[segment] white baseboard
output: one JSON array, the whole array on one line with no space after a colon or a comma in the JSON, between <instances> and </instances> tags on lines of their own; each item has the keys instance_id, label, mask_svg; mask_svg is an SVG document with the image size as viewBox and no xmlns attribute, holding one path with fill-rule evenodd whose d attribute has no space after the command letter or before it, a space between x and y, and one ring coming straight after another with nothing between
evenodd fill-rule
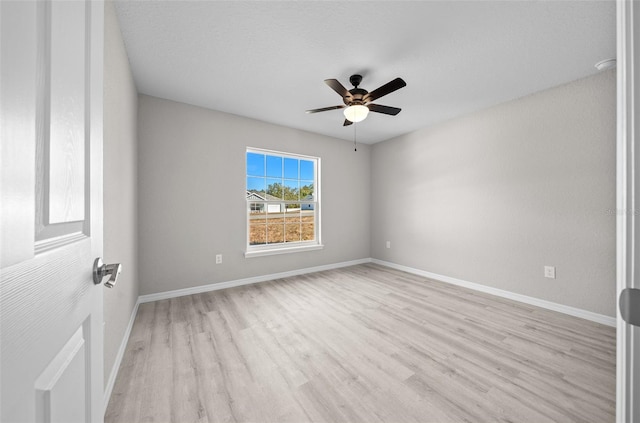
<instances>
[{"instance_id":1,"label":"white baseboard","mask_svg":"<svg viewBox=\"0 0 640 423\"><path fill-rule=\"evenodd\" d=\"M105 388L104 395L104 407L103 414L105 413L114 387L115 382L126 348L132 329L137 313L140 302L139 297L132 311L128 325L126 329L121 343L109 376L108 382Z\"/></svg>"},{"instance_id":2,"label":"white baseboard","mask_svg":"<svg viewBox=\"0 0 640 423\"><path fill-rule=\"evenodd\" d=\"M223 289L273 280L310 273L346 267L371 262L370 258L363 259L318 266L272 274L264 275L242 279L205 285L189 288L168 291L152 294L140 295L138 302L143 303L178 297Z\"/></svg>"},{"instance_id":3,"label":"white baseboard","mask_svg":"<svg viewBox=\"0 0 640 423\"><path fill-rule=\"evenodd\" d=\"M402 265L377 259L371 259L371 262L377 264L388 267L436 280L505 298L531 305L577 317L613 327L616 327L616 318L569 306L564 305L495 288L480 284L462 280L417 269Z\"/></svg>"}]
</instances>

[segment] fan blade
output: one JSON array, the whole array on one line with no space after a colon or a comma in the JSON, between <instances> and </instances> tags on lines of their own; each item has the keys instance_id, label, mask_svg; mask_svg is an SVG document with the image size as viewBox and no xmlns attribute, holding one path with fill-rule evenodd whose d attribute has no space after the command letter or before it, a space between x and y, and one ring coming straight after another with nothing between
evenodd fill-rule
<instances>
[{"instance_id":1,"label":"fan blade","mask_svg":"<svg viewBox=\"0 0 640 423\"><path fill-rule=\"evenodd\" d=\"M352 122L347 119L346 118L343 124L343 126L347 126L352 124L354 122Z\"/></svg>"},{"instance_id":2,"label":"fan blade","mask_svg":"<svg viewBox=\"0 0 640 423\"><path fill-rule=\"evenodd\" d=\"M393 92L401 88L406 86L406 82L400 78L397 78L380 87L366 95L363 100L367 102L375 101L377 99Z\"/></svg>"},{"instance_id":3,"label":"fan blade","mask_svg":"<svg viewBox=\"0 0 640 423\"><path fill-rule=\"evenodd\" d=\"M396 116L401 110L400 108L393 107L375 104L368 104L367 106L371 112L383 113L384 114Z\"/></svg>"},{"instance_id":4,"label":"fan blade","mask_svg":"<svg viewBox=\"0 0 640 423\"><path fill-rule=\"evenodd\" d=\"M343 98L347 97L351 97L351 94L349 92L338 80L334 79L326 79L324 82L337 93Z\"/></svg>"},{"instance_id":5,"label":"fan blade","mask_svg":"<svg viewBox=\"0 0 640 423\"><path fill-rule=\"evenodd\" d=\"M308 113L308 114L322 112L331 110L342 109L346 107L345 105L337 105L339 106L334 106L316 109L308 110L305 112Z\"/></svg>"}]
</instances>

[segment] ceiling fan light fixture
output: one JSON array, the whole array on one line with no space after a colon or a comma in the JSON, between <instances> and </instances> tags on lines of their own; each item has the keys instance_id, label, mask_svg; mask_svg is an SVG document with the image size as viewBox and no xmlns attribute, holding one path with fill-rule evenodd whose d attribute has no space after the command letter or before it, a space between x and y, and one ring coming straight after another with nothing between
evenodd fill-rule
<instances>
[{"instance_id":1,"label":"ceiling fan light fixture","mask_svg":"<svg viewBox=\"0 0 640 423\"><path fill-rule=\"evenodd\" d=\"M352 122L359 122L364 120L367 116L369 112L368 106L360 105L352 105L344 109L344 115L346 119Z\"/></svg>"}]
</instances>

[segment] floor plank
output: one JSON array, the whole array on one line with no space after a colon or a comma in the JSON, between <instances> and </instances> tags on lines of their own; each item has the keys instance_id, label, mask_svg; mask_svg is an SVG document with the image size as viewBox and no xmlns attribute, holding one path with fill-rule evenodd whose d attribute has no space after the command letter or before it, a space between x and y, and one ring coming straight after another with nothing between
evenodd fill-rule
<instances>
[{"instance_id":1,"label":"floor plank","mask_svg":"<svg viewBox=\"0 0 640 423\"><path fill-rule=\"evenodd\" d=\"M373 264L367 264L277 280L269 282L142 304L139 309L104 420L108 423L169 422L611 422L615 420L615 328L413 275Z\"/></svg>"}]
</instances>

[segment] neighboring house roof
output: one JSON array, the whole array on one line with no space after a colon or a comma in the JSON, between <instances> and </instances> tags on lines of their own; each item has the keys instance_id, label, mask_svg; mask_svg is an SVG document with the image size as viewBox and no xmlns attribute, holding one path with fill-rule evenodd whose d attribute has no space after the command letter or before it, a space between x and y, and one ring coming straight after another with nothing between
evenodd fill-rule
<instances>
[{"instance_id":1,"label":"neighboring house roof","mask_svg":"<svg viewBox=\"0 0 640 423\"><path fill-rule=\"evenodd\" d=\"M255 192L247 191L246 192L246 199L248 200L263 201L282 201L282 199L276 197L269 194L259 194Z\"/></svg>"},{"instance_id":2,"label":"neighboring house roof","mask_svg":"<svg viewBox=\"0 0 640 423\"><path fill-rule=\"evenodd\" d=\"M305 201L303 200L308 200L312 201L314 200L313 195L314 194L310 194L306 196L301 200Z\"/></svg>"},{"instance_id":3,"label":"neighboring house roof","mask_svg":"<svg viewBox=\"0 0 640 423\"><path fill-rule=\"evenodd\" d=\"M246 191L246 199L248 200L265 201L266 199L262 196L254 192Z\"/></svg>"}]
</instances>

